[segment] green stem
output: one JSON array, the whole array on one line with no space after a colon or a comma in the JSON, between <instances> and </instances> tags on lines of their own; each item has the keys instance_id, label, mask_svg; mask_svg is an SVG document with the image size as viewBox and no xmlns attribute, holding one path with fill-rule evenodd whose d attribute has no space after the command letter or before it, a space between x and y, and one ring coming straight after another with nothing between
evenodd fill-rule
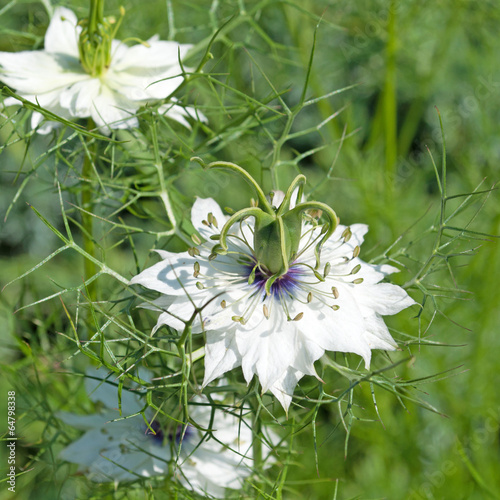
<instances>
[{"instance_id":1,"label":"green stem","mask_svg":"<svg viewBox=\"0 0 500 500\"><path fill-rule=\"evenodd\" d=\"M389 194L393 192L395 181L397 158L397 108L396 85L396 54L397 50L396 29L396 10L397 6L395 0L392 0L389 14L387 39L386 55L387 59L386 64L386 70L384 94L384 115L386 179L386 184Z\"/></svg>"},{"instance_id":2,"label":"green stem","mask_svg":"<svg viewBox=\"0 0 500 500\"><path fill-rule=\"evenodd\" d=\"M257 404L257 408L254 408L252 425L253 437L253 443L252 445L254 469L258 473L260 472L262 464L262 443L261 439L262 429L262 425L258 403Z\"/></svg>"},{"instance_id":3,"label":"green stem","mask_svg":"<svg viewBox=\"0 0 500 500\"><path fill-rule=\"evenodd\" d=\"M92 162L90 147L85 155L82 170L82 177L84 181L81 198L82 208L86 211L82 213L83 239L83 248L86 253L91 256L94 260L84 259L84 279L86 281L96 274L97 270L95 262L95 245L93 235L93 216L91 215L93 208L93 191L94 169ZM87 286L89 300L93 302L97 300L97 293L96 282L95 280ZM90 131L93 127L93 123L90 118L87 127Z\"/></svg>"}]
</instances>

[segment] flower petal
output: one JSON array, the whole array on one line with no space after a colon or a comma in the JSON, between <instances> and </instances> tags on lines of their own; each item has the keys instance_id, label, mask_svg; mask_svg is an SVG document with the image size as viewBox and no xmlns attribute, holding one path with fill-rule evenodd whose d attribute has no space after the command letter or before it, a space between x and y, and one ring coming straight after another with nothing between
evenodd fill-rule
<instances>
[{"instance_id":1,"label":"flower petal","mask_svg":"<svg viewBox=\"0 0 500 500\"><path fill-rule=\"evenodd\" d=\"M1 64L0 77L3 82L12 87L20 94L39 95L60 89L82 80L88 79L89 75L84 72L79 63L63 55L51 54L44 51L23 51L14 53L6 52L0 52L0 66Z\"/></svg>"},{"instance_id":2,"label":"flower petal","mask_svg":"<svg viewBox=\"0 0 500 500\"><path fill-rule=\"evenodd\" d=\"M194 227L201 235L206 240L210 241L210 235L219 234L220 230L228 218L228 217L224 215L219 205L211 198L197 198L191 210L191 220ZM213 225L207 225L203 223L203 221L208 222L208 216L210 212L216 218L219 229L218 229Z\"/></svg>"},{"instance_id":3,"label":"flower petal","mask_svg":"<svg viewBox=\"0 0 500 500\"><path fill-rule=\"evenodd\" d=\"M304 375L304 374L292 368L288 368L282 376L276 381L273 384L270 388L270 390L278 400L287 413L292 400L293 395L295 388L299 381Z\"/></svg>"},{"instance_id":4,"label":"flower petal","mask_svg":"<svg viewBox=\"0 0 500 500\"><path fill-rule=\"evenodd\" d=\"M78 39L81 28L77 26L78 21L75 14L71 10L64 7L56 7L45 36L45 51L52 53L66 54L66 55L79 59Z\"/></svg>"},{"instance_id":5,"label":"flower petal","mask_svg":"<svg viewBox=\"0 0 500 500\"><path fill-rule=\"evenodd\" d=\"M238 350L235 335L235 328L230 331L206 331L205 364L205 371L203 387L212 381L241 364L241 356Z\"/></svg>"}]
</instances>

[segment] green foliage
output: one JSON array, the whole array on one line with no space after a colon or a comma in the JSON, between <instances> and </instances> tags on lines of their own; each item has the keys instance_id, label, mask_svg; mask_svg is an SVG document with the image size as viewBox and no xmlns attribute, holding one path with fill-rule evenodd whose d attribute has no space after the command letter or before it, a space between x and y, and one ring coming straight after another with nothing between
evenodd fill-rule
<instances>
[{"instance_id":1,"label":"green foliage","mask_svg":"<svg viewBox=\"0 0 500 500\"><path fill-rule=\"evenodd\" d=\"M306 377L297 389L288 418L270 395L261 395L257 383L247 388L238 369L230 373L222 391L235 402L227 407L240 417L253 415L257 452L261 425L271 426L280 437L271 468L256 459L256 473L241 492L228 492L228 498L309 498L313 499L388 498L499 498L498 459L498 425L500 414L497 323L499 319L496 277L500 272L500 257L492 236L499 233L498 203L485 202L496 195L500 82L496 30L499 12L494 3L442 2L438 5L409 2L215 1L167 2L129 2L118 37L147 39L152 35L194 45L184 69L186 80L172 96L183 106L195 106L208 120L190 120L190 129L157 113L158 105L139 109L139 130L116 130L110 138L100 135L90 124L65 122L49 136L40 136L29 128L33 104L3 111L0 117L1 195L0 253L3 291L0 300L3 393L14 388L17 394L18 465L26 471L18 480L19 498L174 499L198 497L165 478L142 479L130 484L94 484L75 474L75 467L57 459L60 450L79 435L58 421L57 411L94 412L82 384L86 366L101 364L116 374L117 389L127 391L133 381L144 389L146 405L164 422L190 422L189 401L203 377L203 337L190 334L193 317L185 320L183 332L164 327L152 334L156 314L136 306L156 299L127 286L130 278L155 261L151 249L185 250L192 247L193 228L187 215L196 196L213 198L236 211L250 205L251 189L230 173L204 169L190 158L197 156L205 162L234 162L249 172L265 190L285 189L299 173L307 175L305 194L332 207L345 225L362 221L371 227L360 257L374 264L390 263L402 271L396 279L421 306L386 320L401 349L397 353L375 353L371 371L362 370L358 356L330 353L315 364L323 382ZM48 1L36 4L13 1L0 8L0 50L18 51L40 49L48 19ZM151 383L141 379L137 367L146 365L158 378ZM108 2L106 15L119 16L119 2ZM87 4L72 2L78 17L86 16ZM2 484L1 499L11 497Z\"/></svg>"}]
</instances>

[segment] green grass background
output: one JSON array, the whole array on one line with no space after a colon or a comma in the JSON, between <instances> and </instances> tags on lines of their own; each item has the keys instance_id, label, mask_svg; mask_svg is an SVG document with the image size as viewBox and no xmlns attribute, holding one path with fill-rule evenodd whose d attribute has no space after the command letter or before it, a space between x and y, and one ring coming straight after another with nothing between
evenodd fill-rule
<instances>
[{"instance_id":1,"label":"green grass background","mask_svg":"<svg viewBox=\"0 0 500 500\"><path fill-rule=\"evenodd\" d=\"M283 100L291 106L300 99L316 32L316 46L307 93L308 100L354 84L351 89L301 110L290 133L318 129L286 141L278 151L281 164L273 168L280 187L284 189L300 167L317 198L332 205L344 223L366 222L371 228L361 257L374 257L412 226L413 238L434 222L441 198L428 148L438 164L441 160L441 134L436 106L442 115L447 144L448 192L454 195L492 187L499 178L500 133L499 3L492 1L307 1L152 1L145 3L129 0L120 38L160 34L161 38L201 44L215 29L234 16L213 49L215 58L207 66L220 80L261 102L275 91L284 93ZM500 254L493 238L459 243L474 249L473 255L450 260L457 285L472 293L438 298L439 313L426 312L422 337L447 345L412 346L413 360L399 367L393 375L411 380L456 368L453 375L415 389L439 414L411 403L404 409L393 395L376 389L377 404L383 424L377 420L368 387L356 392L358 422L352 427L347 456L344 448L345 436L336 407L322 406L317 416L317 471L315 463L315 445L311 429L302 430L294 439L296 453L289 468L284 499L473 499L500 498L499 298ZM77 390L79 383L59 373L72 350L60 332L70 333L58 298L13 314L16 309L65 287L80 285L82 272L77 254L65 253L0 293L1 382L0 421L6 422L6 391L15 386L18 393L18 463L34 468L19 479L15 497L0 483L0 498L58 498L69 469L57 463L58 439L64 431L48 419ZM1 201L0 264L2 286L37 264L60 245L26 204L30 203L51 220L60 222L60 207L53 180L57 163L53 156L32 170L45 146L44 138L32 138L28 155L25 141L1 148ZM272 187L273 170L267 169L269 152L278 150L263 128L277 140L286 122L278 118L260 129L236 125L235 116L252 103L206 83L194 88L212 131L232 127L218 148L192 140L191 151L237 162L259 177L268 190ZM41 49L48 18L41 2L0 2L0 51ZM221 204L240 208L249 202L250 193L233 179L223 182L188 163L189 146L173 168L180 205L189 206L195 194L214 196ZM458 217L461 225L485 233L500 234L499 199L494 190L483 207L484 196ZM408 267L396 280L406 282L432 247L432 239L424 239L414 246L404 243L401 259ZM135 271L130 251L122 246L107 253L107 264L130 277ZM391 326L418 336L418 323L408 315L388 321ZM142 267L154 240L146 236L136 242ZM455 286L447 271L438 271L434 280L442 286ZM4 222L5 214L25 178L30 179ZM133 493L122 490L116 494L103 492L95 498L125 498ZM85 16L86 2L71 2L80 16ZM0 129L1 142L9 143L9 125ZM336 380L332 374L326 387L334 392ZM85 362L76 358L72 366L84 370ZM319 128L319 124L341 109L339 115ZM109 12L118 13L116 2L108 2ZM150 498L167 498L160 488ZM6 462L2 446L0 471ZM246 499L259 496L247 491ZM423 296L414 290L416 301Z\"/></svg>"}]
</instances>

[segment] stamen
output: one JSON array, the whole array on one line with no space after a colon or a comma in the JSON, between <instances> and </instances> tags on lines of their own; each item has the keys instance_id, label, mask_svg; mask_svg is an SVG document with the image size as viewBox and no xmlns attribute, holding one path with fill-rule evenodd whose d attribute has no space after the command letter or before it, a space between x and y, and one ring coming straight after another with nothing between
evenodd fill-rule
<instances>
[{"instance_id":1,"label":"stamen","mask_svg":"<svg viewBox=\"0 0 500 500\"><path fill-rule=\"evenodd\" d=\"M365 280L362 278L358 278L354 280L353 281L354 284L359 284L363 282Z\"/></svg>"},{"instance_id":2,"label":"stamen","mask_svg":"<svg viewBox=\"0 0 500 500\"><path fill-rule=\"evenodd\" d=\"M268 318L269 320L270 315L269 310L266 304L263 304L263 313L267 320Z\"/></svg>"},{"instance_id":3,"label":"stamen","mask_svg":"<svg viewBox=\"0 0 500 500\"><path fill-rule=\"evenodd\" d=\"M339 295L338 289L334 286L332 286L332 292L334 296L335 299L338 299Z\"/></svg>"},{"instance_id":4,"label":"stamen","mask_svg":"<svg viewBox=\"0 0 500 500\"><path fill-rule=\"evenodd\" d=\"M192 240L196 245L200 245L201 244L201 240L200 239L196 234L192 234L191 237Z\"/></svg>"},{"instance_id":5,"label":"stamen","mask_svg":"<svg viewBox=\"0 0 500 500\"><path fill-rule=\"evenodd\" d=\"M361 264L356 265L353 269L352 269L350 273L351 275L355 274L359 272L361 268Z\"/></svg>"},{"instance_id":6,"label":"stamen","mask_svg":"<svg viewBox=\"0 0 500 500\"><path fill-rule=\"evenodd\" d=\"M330 272L331 268L331 266L330 262L327 262L324 269L323 277L326 278Z\"/></svg>"},{"instance_id":7,"label":"stamen","mask_svg":"<svg viewBox=\"0 0 500 500\"><path fill-rule=\"evenodd\" d=\"M352 237L352 233L350 227L347 227L343 232L341 236L343 239L344 237L344 242L348 242L351 238Z\"/></svg>"},{"instance_id":8,"label":"stamen","mask_svg":"<svg viewBox=\"0 0 500 500\"><path fill-rule=\"evenodd\" d=\"M305 315L303 314L305 313L302 312L298 313L295 317L294 319L293 317L293 321L298 321Z\"/></svg>"},{"instance_id":9,"label":"stamen","mask_svg":"<svg viewBox=\"0 0 500 500\"><path fill-rule=\"evenodd\" d=\"M360 252L360 247L358 244L354 249L353 254L353 258L357 258L359 256Z\"/></svg>"},{"instance_id":10,"label":"stamen","mask_svg":"<svg viewBox=\"0 0 500 500\"><path fill-rule=\"evenodd\" d=\"M239 316L232 316L232 320L241 324L244 325L246 324L246 322L243 317Z\"/></svg>"}]
</instances>

